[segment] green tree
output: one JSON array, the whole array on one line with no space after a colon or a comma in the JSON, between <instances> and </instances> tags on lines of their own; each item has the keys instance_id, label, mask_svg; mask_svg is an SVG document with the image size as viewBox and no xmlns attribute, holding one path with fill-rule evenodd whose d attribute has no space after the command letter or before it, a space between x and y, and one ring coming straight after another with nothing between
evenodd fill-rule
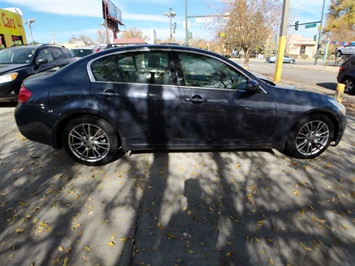
<instances>
[{"instance_id":1,"label":"green tree","mask_svg":"<svg viewBox=\"0 0 355 266\"><path fill-rule=\"evenodd\" d=\"M355 0L331 0L331 5L330 5L327 17L326 25L322 33L328 33L331 40L336 41L355 41Z\"/></svg>"},{"instance_id":2,"label":"green tree","mask_svg":"<svg viewBox=\"0 0 355 266\"><path fill-rule=\"evenodd\" d=\"M266 40L270 38L271 33L278 28L281 21L281 12L282 6L279 1L275 0L223 0L224 7L221 11L222 17L219 21L217 31L220 35L218 37L223 39L225 47L241 48L244 53L244 67L249 69L249 64L250 52L256 49L256 47L263 47Z\"/></svg>"}]
</instances>

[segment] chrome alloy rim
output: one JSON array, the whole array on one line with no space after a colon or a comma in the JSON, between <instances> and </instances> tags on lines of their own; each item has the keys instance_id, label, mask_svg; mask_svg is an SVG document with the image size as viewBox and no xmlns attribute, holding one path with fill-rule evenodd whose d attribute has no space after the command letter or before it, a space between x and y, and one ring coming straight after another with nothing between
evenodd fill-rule
<instances>
[{"instance_id":1,"label":"chrome alloy rim","mask_svg":"<svg viewBox=\"0 0 355 266\"><path fill-rule=\"evenodd\" d=\"M107 135L101 128L96 125L90 124L81 124L73 128L70 132L68 138L68 142L70 149L74 155L80 159L87 162L98 162L106 157L110 149L110 144L109 139Z\"/></svg>"},{"instance_id":2,"label":"chrome alloy rim","mask_svg":"<svg viewBox=\"0 0 355 266\"><path fill-rule=\"evenodd\" d=\"M345 87L344 92L349 92L353 90L353 86L354 86L353 82L350 80L345 80L344 83Z\"/></svg>"},{"instance_id":3,"label":"chrome alloy rim","mask_svg":"<svg viewBox=\"0 0 355 266\"><path fill-rule=\"evenodd\" d=\"M303 155L313 155L319 153L327 144L330 136L330 132L328 127L326 123L319 120L309 122L302 127L299 131L296 137L296 145L297 151Z\"/></svg>"}]
</instances>

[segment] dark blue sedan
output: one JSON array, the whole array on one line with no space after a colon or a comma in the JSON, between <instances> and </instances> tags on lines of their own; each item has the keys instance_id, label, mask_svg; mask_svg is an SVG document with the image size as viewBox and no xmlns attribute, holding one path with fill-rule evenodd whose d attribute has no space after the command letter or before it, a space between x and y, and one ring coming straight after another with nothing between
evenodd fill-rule
<instances>
[{"instance_id":1,"label":"dark blue sedan","mask_svg":"<svg viewBox=\"0 0 355 266\"><path fill-rule=\"evenodd\" d=\"M293 157L306 159L316 157L325 151L329 145L337 145L342 137L346 126L345 107L330 97L315 93L286 88L277 87L269 82L265 82L233 62L215 53L176 45L138 45L109 49L93 54L73 63L54 73L29 78L25 80L19 94L19 103L15 112L16 123L21 133L30 140L50 145L57 149L63 147L74 160L87 165L100 165L108 163L117 158L118 152L129 151L189 149L228 149L251 148L256 149L273 148Z\"/></svg>"}]
</instances>

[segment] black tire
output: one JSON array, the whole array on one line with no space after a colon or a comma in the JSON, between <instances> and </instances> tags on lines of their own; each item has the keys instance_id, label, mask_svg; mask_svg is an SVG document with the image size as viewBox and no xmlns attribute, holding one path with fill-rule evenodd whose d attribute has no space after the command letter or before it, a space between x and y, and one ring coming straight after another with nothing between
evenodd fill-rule
<instances>
[{"instance_id":1,"label":"black tire","mask_svg":"<svg viewBox=\"0 0 355 266\"><path fill-rule=\"evenodd\" d=\"M84 116L75 118L68 123L65 127L63 135L63 142L66 152L76 161L82 164L92 166L104 165L112 161L115 157L120 147L120 141L117 133L109 122L101 118L90 116Z\"/></svg>"},{"instance_id":2,"label":"black tire","mask_svg":"<svg viewBox=\"0 0 355 266\"><path fill-rule=\"evenodd\" d=\"M306 116L299 121L290 133L286 145L284 153L296 158L305 159L311 159L316 157L323 153L328 147L330 143L333 138L334 132L334 127L330 119L326 116L322 114L316 114L312 115Z\"/></svg>"},{"instance_id":3,"label":"black tire","mask_svg":"<svg viewBox=\"0 0 355 266\"><path fill-rule=\"evenodd\" d=\"M341 51L337 51L336 56L337 57L341 57L342 56L342 52Z\"/></svg>"},{"instance_id":4,"label":"black tire","mask_svg":"<svg viewBox=\"0 0 355 266\"><path fill-rule=\"evenodd\" d=\"M345 93L354 94L355 92L355 80L351 77L347 77L343 78L342 82L345 86L344 91Z\"/></svg>"},{"instance_id":5,"label":"black tire","mask_svg":"<svg viewBox=\"0 0 355 266\"><path fill-rule=\"evenodd\" d=\"M295 60L289 60L291 61L288 63L293 64L295 63Z\"/></svg>"}]
</instances>

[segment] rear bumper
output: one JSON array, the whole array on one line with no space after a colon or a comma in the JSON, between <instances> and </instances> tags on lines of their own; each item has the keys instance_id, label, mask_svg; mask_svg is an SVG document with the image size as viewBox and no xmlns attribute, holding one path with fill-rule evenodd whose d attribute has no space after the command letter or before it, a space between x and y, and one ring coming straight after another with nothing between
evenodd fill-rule
<instances>
[{"instance_id":1,"label":"rear bumper","mask_svg":"<svg viewBox=\"0 0 355 266\"><path fill-rule=\"evenodd\" d=\"M21 133L24 136L29 140L52 146L51 139L51 125L49 122L50 120L47 114L46 109L41 105L26 105L19 103L15 110L15 119L18 129ZM42 117L42 118L43 119L38 119L38 117ZM46 117L46 119L43 118Z\"/></svg>"}]
</instances>

